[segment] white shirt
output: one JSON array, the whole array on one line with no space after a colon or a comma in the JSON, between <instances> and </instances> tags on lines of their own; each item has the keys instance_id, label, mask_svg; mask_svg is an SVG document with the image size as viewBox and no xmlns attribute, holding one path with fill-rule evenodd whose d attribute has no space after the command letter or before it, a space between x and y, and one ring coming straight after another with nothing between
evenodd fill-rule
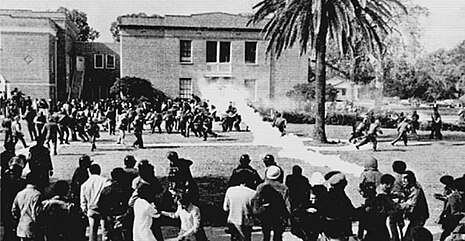
<instances>
[{"instance_id":1,"label":"white shirt","mask_svg":"<svg viewBox=\"0 0 465 241\"><path fill-rule=\"evenodd\" d=\"M136 241L157 241L157 240L152 232L151 228L152 222L152 218L158 218L160 215L154 206L153 206L144 199L136 198L134 205L134 211L133 234L133 240Z\"/></svg>"},{"instance_id":2,"label":"white shirt","mask_svg":"<svg viewBox=\"0 0 465 241\"><path fill-rule=\"evenodd\" d=\"M239 225L253 226L252 207L252 201L256 193L256 191L247 187L244 185L240 185L238 186L234 186L227 189L223 205L223 209L226 211L229 211L228 220L227 218L228 223Z\"/></svg>"},{"instance_id":3,"label":"white shirt","mask_svg":"<svg viewBox=\"0 0 465 241\"><path fill-rule=\"evenodd\" d=\"M200 229L201 218L200 209L196 206L192 204L190 204L187 209L188 210L183 209L181 205L178 205L177 211L174 213L167 212L166 214L170 217L173 218L179 218L181 222L181 229L179 235L180 236L189 237L193 237L195 233L197 233Z\"/></svg>"},{"instance_id":4,"label":"white shirt","mask_svg":"<svg viewBox=\"0 0 465 241\"><path fill-rule=\"evenodd\" d=\"M112 183L108 181L108 179L98 175L92 174L87 181L82 184L80 194L80 203L81 209L89 215L97 206L98 201L101 193L104 187L105 187Z\"/></svg>"}]
</instances>

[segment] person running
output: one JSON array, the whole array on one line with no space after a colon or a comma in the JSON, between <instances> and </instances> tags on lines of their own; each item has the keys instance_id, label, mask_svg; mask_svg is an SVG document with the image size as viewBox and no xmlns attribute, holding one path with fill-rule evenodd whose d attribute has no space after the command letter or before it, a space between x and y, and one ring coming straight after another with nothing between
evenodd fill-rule
<instances>
[{"instance_id":1,"label":"person running","mask_svg":"<svg viewBox=\"0 0 465 241\"><path fill-rule=\"evenodd\" d=\"M28 146L24 138L24 134L22 131L22 126L20 122L20 117L19 115L14 117L14 121L12 123L12 131L13 141L15 144L20 140L22 143L24 148L28 148Z\"/></svg>"},{"instance_id":2,"label":"person running","mask_svg":"<svg viewBox=\"0 0 465 241\"><path fill-rule=\"evenodd\" d=\"M100 136L99 129L100 131L99 125L98 127L97 120L95 119L91 119L88 126L87 127L87 132L90 138L91 146L91 151L97 150L96 149L96 141Z\"/></svg>"},{"instance_id":3,"label":"person running","mask_svg":"<svg viewBox=\"0 0 465 241\"><path fill-rule=\"evenodd\" d=\"M409 120L406 118L405 118L398 124L397 129L397 136L391 143L392 147L393 146L397 143L396 142L402 139L404 143L405 146L407 146L408 138L407 133L412 130L411 127Z\"/></svg>"},{"instance_id":4,"label":"person running","mask_svg":"<svg viewBox=\"0 0 465 241\"><path fill-rule=\"evenodd\" d=\"M50 116L48 121L44 126L41 133L45 138L46 141L45 142L48 148L50 149L50 141L52 142L53 146L53 155L57 155L57 146L59 129L54 117L52 116Z\"/></svg>"},{"instance_id":5,"label":"person running","mask_svg":"<svg viewBox=\"0 0 465 241\"><path fill-rule=\"evenodd\" d=\"M373 144L373 150L376 151L377 149L377 138L378 134L383 134L382 130L381 129L381 124L378 118L374 123L370 124L369 130L368 130L367 134L363 140L355 146L358 150L359 148L359 147L364 145L368 143L368 142L372 142Z\"/></svg>"},{"instance_id":6,"label":"person running","mask_svg":"<svg viewBox=\"0 0 465 241\"><path fill-rule=\"evenodd\" d=\"M353 131L350 138L348 139L349 143L354 143L355 145L359 138L363 137L368 129L370 124L369 125L369 121L367 117L365 117L361 122L353 126Z\"/></svg>"},{"instance_id":7,"label":"person running","mask_svg":"<svg viewBox=\"0 0 465 241\"><path fill-rule=\"evenodd\" d=\"M281 135L282 136L286 135L286 128L287 122L285 118L281 116L283 115L282 114L278 112L276 112L275 120L273 121L272 126L272 127L276 127L280 131Z\"/></svg>"}]
</instances>

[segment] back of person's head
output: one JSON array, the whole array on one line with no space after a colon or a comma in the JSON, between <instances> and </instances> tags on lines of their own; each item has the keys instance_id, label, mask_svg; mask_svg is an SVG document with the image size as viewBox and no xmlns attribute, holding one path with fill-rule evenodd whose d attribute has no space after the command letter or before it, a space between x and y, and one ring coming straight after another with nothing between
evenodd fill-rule
<instances>
[{"instance_id":1,"label":"back of person's head","mask_svg":"<svg viewBox=\"0 0 465 241\"><path fill-rule=\"evenodd\" d=\"M156 193L154 188L148 185L142 185L139 189L138 187L137 193L138 197L147 200L148 202L152 202L156 200L155 199Z\"/></svg>"},{"instance_id":2,"label":"back of person's head","mask_svg":"<svg viewBox=\"0 0 465 241\"><path fill-rule=\"evenodd\" d=\"M124 165L129 168L134 168L136 163L136 161L135 157L131 155L127 155L124 160Z\"/></svg>"},{"instance_id":3,"label":"back of person's head","mask_svg":"<svg viewBox=\"0 0 465 241\"><path fill-rule=\"evenodd\" d=\"M146 164L139 165L139 174L142 179L147 181L154 177L155 176L155 172L154 167L153 165L147 162Z\"/></svg>"},{"instance_id":4,"label":"back of person's head","mask_svg":"<svg viewBox=\"0 0 465 241\"><path fill-rule=\"evenodd\" d=\"M250 158L248 154L245 154L241 155L241 156L239 160L240 164L244 166L249 164L251 162Z\"/></svg>"},{"instance_id":5,"label":"back of person's head","mask_svg":"<svg viewBox=\"0 0 465 241\"><path fill-rule=\"evenodd\" d=\"M175 161L179 158L177 153L173 151L171 151L167 153L167 159L171 160L172 161L174 160Z\"/></svg>"},{"instance_id":6,"label":"back of person's head","mask_svg":"<svg viewBox=\"0 0 465 241\"><path fill-rule=\"evenodd\" d=\"M373 157L369 157L369 158L365 160L364 166L365 170L377 170L378 168L378 163L377 159L376 159Z\"/></svg>"},{"instance_id":7,"label":"back of person's head","mask_svg":"<svg viewBox=\"0 0 465 241\"><path fill-rule=\"evenodd\" d=\"M415 174L412 171L408 170L403 173L403 178L407 179L408 183L411 184L415 184L417 182Z\"/></svg>"},{"instance_id":8,"label":"back of person's head","mask_svg":"<svg viewBox=\"0 0 465 241\"><path fill-rule=\"evenodd\" d=\"M69 190L69 186L68 182L63 180L60 180L56 182L53 187L53 193L54 195L65 196L67 195Z\"/></svg>"},{"instance_id":9,"label":"back of person's head","mask_svg":"<svg viewBox=\"0 0 465 241\"><path fill-rule=\"evenodd\" d=\"M376 194L376 184L373 182L362 182L364 183L360 183L359 187L361 191L363 197L366 198L374 197Z\"/></svg>"},{"instance_id":10,"label":"back of person's head","mask_svg":"<svg viewBox=\"0 0 465 241\"><path fill-rule=\"evenodd\" d=\"M383 174L380 179L380 183L383 184L393 184L395 181L395 177L389 174Z\"/></svg>"},{"instance_id":11,"label":"back of person's head","mask_svg":"<svg viewBox=\"0 0 465 241\"><path fill-rule=\"evenodd\" d=\"M344 174L339 172L330 177L327 181L330 186L334 189L341 189L343 190L347 185L347 180Z\"/></svg>"},{"instance_id":12,"label":"back of person's head","mask_svg":"<svg viewBox=\"0 0 465 241\"><path fill-rule=\"evenodd\" d=\"M119 167L118 168L114 168L111 172L111 175L110 173L112 180L113 180L119 183L122 183L126 181L127 173L122 169L124 168Z\"/></svg>"},{"instance_id":13,"label":"back of person's head","mask_svg":"<svg viewBox=\"0 0 465 241\"><path fill-rule=\"evenodd\" d=\"M248 171L243 170L238 172L232 177L232 178L230 182L230 186L237 186L243 184L249 187L253 186L253 182Z\"/></svg>"},{"instance_id":14,"label":"back of person's head","mask_svg":"<svg viewBox=\"0 0 465 241\"><path fill-rule=\"evenodd\" d=\"M401 160L398 160L394 161L392 165L393 171L399 174L403 174L406 170L407 166L405 162Z\"/></svg>"},{"instance_id":15,"label":"back of person's head","mask_svg":"<svg viewBox=\"0 0 465 241\"><path fill-rule=\"evenodd\" d=\"M91 156L86 155L82 155L79 159L79 166L81 167L85 167L85 168L89 167L92 161L90 157Z\"/></svg>"},{"instance_id":16,"label":"back of person's head","mask_svg":"<svg viewBox=\"0 0 465 241\"><path fill-rule=\"evenodd\" d=\"M20 165L16 164L11 164L13 165L10 165L7 171L9 175L7 176L12 179L17 179L21 177L23 169Z\"/></svg>"},{"instance_id":17,"label":"back of person's head","mask_svg":"<svg viewBox=\"0 0 465 241\"><path fill-rule=\"evenodd\" d=\"M453 181L452 187L458 191L461 192L465 192L465 177L461 177L456 179Z\"/></svg>"},{"instance_id":18,"label":"back of person's head","mask_svg":"<svg viewBox=\"0 0 465 241\"><path fill-rule=\"evenodd\" d=\"M267 167L271 165L275 165L276 163L273 155L269 154L267 154L263 159L263 161L266 167Z\"/></svg>"},{"instance_id":19,"label":"back of person's head","mask_svg":"<svg viewBox=\"0 0 465 241\"><path fill-rule=\"evenodd\" d=\"M329 172L324 175L324 179L327 181L333 176L339 173L342 173L339 171L331 171Z\"/></svg>"},{"instance_id":20,"label":"back of person's head","mask_svg":"<svg viewBox=\"0 0 465 241\"><path fill-rule=\"evenodd\" d=\"M446 186L451 186L453 184L454 180L455 179L451 176L449 175L445 175L443 176L439 179L441 183L445 185Z\"/></svg>"},{"instance_id":21,"label":"back of person's head","mask_svg":"<svg viewBox=\"0 0 465 241\"><path fill-rule=\"evenodd\" d=\"M100 165L96 164L92 164L89 168L89 172L92 174L99 175L101 174L101 169Z\"/></svg>"},{"instance_id":22,"label":"back of person's head","mask_svg":"<svg viewBox=\"0 0 465 241\"><path fill-rule=\"evenodd\" d=\"M433 241L433 236L431 232L427 229L423 227L417 227L419 228L414 228L412 232L412 241Z\"/></svg>"},{"instance_id":23,"label":"back of person's head","mask_svg":"<svg viewBox=\"0 0 465 241\"><path fill-rule=\"evenodd\" d=\"M281 178L282 173L281 169L278 166L272 165L266 169L265 174L266 179L271 180L279 180L280 176Z\"/></svg>"},{"instance_id":24,"label":"back of person's head","mask_svg":"<svg viewBox=\"0 0 465 241\"><path fill-rule=\"evenodd\" d=\"M302 175L303 170L302 169L299 165L294 165L292 169L293 170L292 173L293 175L297 175L298 176Z\"/></svg>"}]
</instances>

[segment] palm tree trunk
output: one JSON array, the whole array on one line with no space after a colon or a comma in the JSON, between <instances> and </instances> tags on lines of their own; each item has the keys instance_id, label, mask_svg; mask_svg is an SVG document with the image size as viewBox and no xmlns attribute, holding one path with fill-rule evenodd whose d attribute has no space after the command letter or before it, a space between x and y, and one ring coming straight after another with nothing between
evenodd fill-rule
<instances>
[{"instance_id":1,"label":"palm tree trunk","mask_svg":"<svg viewBox=\"0 0 465 241\"><path fill-rule=\"evenodd\" d=\"M316 56L316 80L315 93L317 104L317 108L315 118L316 121L313 136L313 140L323 143L327 142L325 130L325 106L326 98L325 100L326 78L326 68L325 64L326 48L326 40L328 28L328 24L324 10L322 9L320 26L316 40L315 46Z\"/></svg>"}]
</instances>

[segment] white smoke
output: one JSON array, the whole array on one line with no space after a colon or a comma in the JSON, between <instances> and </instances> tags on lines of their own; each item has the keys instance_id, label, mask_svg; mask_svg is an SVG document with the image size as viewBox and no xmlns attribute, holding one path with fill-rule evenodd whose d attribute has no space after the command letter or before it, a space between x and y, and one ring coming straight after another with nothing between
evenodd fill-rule
<instances>
[{"instance_id":1,"label":"white smoke","mask_svg":"<svg viewBox=\"0 0 465 241\"><path fill-rule=\"evenodd\" d=\"M305 146L303 141L291 133L282 137L277 128L272 127L270 123L263 121L259 113L254 111L251 107L247 105L248 92L246 89L230 84L208 84L206 80L200 80L199 87L202 94L202 98L208 100L210 104L215 105L219 111L226 110L231 101L242 117L243 122L248 126L254 138L253 145L263 145L281 148L281 151L278 153L279 157L293 158L303 160L314 166L328 167L333 170L337 170L358 176L363 171L363 167L342 160L339 156L333 155L324 155L318 152L310 150ZM272 108L279 111L282 108ZM288 106L288 110L293 106ZM285 110L283 105L283 110Z\"/></svg>"}]
</instances>

